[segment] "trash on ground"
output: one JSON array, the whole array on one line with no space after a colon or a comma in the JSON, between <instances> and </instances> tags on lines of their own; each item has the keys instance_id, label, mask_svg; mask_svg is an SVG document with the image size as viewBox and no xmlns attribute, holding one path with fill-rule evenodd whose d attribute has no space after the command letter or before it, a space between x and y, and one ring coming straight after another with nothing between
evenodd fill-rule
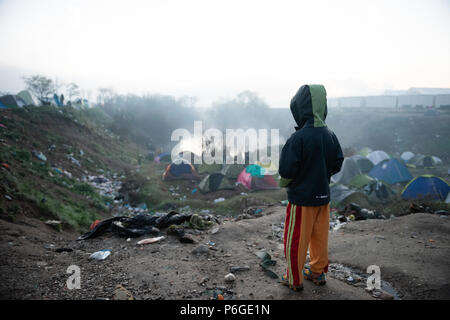
<instances>
[{"instance_id":1,"label":"trash on ground","mask_svg":"<svg viewBox=\"0 0 450 320\"><path fill-rule=\"evenodd\" d=\"M40 160L45 162L46 160L47 162L47 159L45 155L42 152L34 150L33 149L32 153L36 158Z\"/></svg>"},{"instance_id":2,"label":"trash on ground","mask_svg":"<svg viewBox=\"0 0 450 320\"><path fill-rule=\"evenodd\" d=\"M214 203L219 203L225 201L225 198L221 197L222 198L218 198L214 200Z\"/></svg>"},{"instance_id":3,"label":"trash on ground","mask_svg":"<svg viewBox=\"0 0 450 320\"><path fill-rule=\"evenodd\" d=\"M111 253L111 250L105 249L106 250L101 250L96 252L92 254L91 254L90 258L92 258L98 260L102 260L106 259Z\"/></svg>"},{"instance_id":4,"label":"trash on ground","mask_svg":"<svg viewBox=\"0 0 450 320\"><path fill-rule=\"evenodd\" d=\"M159 236L161 237L148 238L141 240L137 242L138 245L149 244L158 242L166 238L163 236Z\"/></svg>"},{"instance_id":5,"label":"trash on ground","mask_svg":"<svg viewBox=\"0 0 450 320\"><path fill-rule=\"evenodd\" d=\"M228 273L230 274L225 275L225 277L224 277L226 282L234 282L236 280L236 276L232 273Z\"/></svg>"}]
</instances>

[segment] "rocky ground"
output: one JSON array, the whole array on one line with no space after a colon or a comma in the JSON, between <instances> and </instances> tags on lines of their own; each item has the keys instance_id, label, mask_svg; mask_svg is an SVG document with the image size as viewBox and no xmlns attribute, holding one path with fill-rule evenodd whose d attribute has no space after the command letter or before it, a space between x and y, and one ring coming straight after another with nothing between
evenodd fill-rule
<instances>
[{"instance_id":1,"label":"rocky ground","mask_svg":"<svg viewBox=\"0 0 450 320\"><path fill-rule=\"evenodd\" d=\"M271 268L279 278L285 271L281 230L284 219L284 207L269 207L260 218L237 220L230 218L220 218L221 223L205 231L186 229L196 243L182 243L174 236L161 232L166 237L159 242L145 245L136 245L141 238L126 239L110 234L84 241L75 241L79 234L74 232L58 232L41 221L25 216L13 223L0 219L0 299L129 299L188 299L203 300L216 299L220 293L225 299L393 299L450 299L450 293L450 221L448 217L421 213L385 220L371 220L350 222L338 230L330 232L330 270L327 284L321 288L306 282L304 291L299 293L289 290L267 274L260 265L261 260L255 253L264 249L277 264ZM366 270L369 265L377 265L381 268L382 291L369 293L366 289ZM68 290L66 281L72 275L66 271L70 265L78 266L80 270L80 289ZM113 254L101 261L89 258L92 252L108 248ZM235 281L227 282L224 277L230 273L232 267L246 267L239 271L234 271Z\"/></svg>"}]
</instances>

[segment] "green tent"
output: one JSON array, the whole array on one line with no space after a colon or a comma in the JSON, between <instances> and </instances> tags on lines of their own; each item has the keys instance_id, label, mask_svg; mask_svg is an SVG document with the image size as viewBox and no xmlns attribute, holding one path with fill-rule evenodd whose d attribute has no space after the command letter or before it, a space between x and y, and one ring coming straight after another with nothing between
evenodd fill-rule
<instances>
[{"instance_id":1,"label":"green tent","mask_svg":"<svg viewBox=\"0 0 450 320\"><path fill-rule=\"evenodd\" d=\"M367 195L362 192L352 190L341 184L334 184L330 186L330 191L331 205L334 207L344 207L348 204L352 203L356 203L363 207L370 207L370 204Z\"/></svg>"},{"instance_id":2,"label":"green tent","mask_svg":"<svg viewBox=\"0 0 450 320\"><path fill-rule=\"evenodd\" d=\"M245 167L245 165L241 164L228 164L224 165L221 171L221 173L227 177L227 178L236 180Z\"/></svg>"},{"instance_id":3,"label":"green tent","mask_svg":"<svg viewBox=\"0 0 450 320\"><path fill-rule=\"evenodd\" d=\"M199 174L210 173L218 172L222 169L222 165L213 163L214 164L208 164L204 163L200 165L199 165L197 169L197 171Z\"/></svg>"},{"instance_id":4,"label":"green tent","mask_svg":"<svg viewBox=\"0 0 450 320\"><path fill-rule=\"evenodd\" d=\"M367 147L364 148L359 151L359 155L366 157L371 151L372 153L372 149L371 149Z\"/></svg>"},{"instance_id":5,"label":"green tent","mask_svg":"<svg viewBox=\"0 0 450 320\"><path fill-rule=\"evenodd\" d=\"M355 176L349 181L348 185L349 187L357 189L361 188L375 181L376 180L366 174L363 174Z\"/></svg>"},{"instance_id":6,"label":"green tent","mask_svg":"<svg viewBox=\"0 0 450 320\"><path fill-rule=\"evenodd\" d=\"M228 180L222 173L212 173L203 178L201 182L199 184L199 189L202 193L206 193L221 190L233 190L235 186L233 186L235 185Z\"/></svg>"},{"instance_id":7,"label":"green tent","mask_svg":"<svg viewBox=\"0 0 450 320\"><path fill-rule=\"evenodd\" d=\"M16 95L19 97L26 103L26 105L30 106L34 106L35 104L34 100L33 100L32 96L29 91L25 90L21 91Z\"/></svg>"},{"instance_id":8,"label":"green tent","mask_svg":"<svg viewBox=\"0 0 450 320\"><path fill-rule=\"evenodd\" d=\"M357 164L362 173L368 173L374 166L374 164L367 158L363 156L359 155L356 155L349 157L354 160Z\"/></svg>"}]
</instances>

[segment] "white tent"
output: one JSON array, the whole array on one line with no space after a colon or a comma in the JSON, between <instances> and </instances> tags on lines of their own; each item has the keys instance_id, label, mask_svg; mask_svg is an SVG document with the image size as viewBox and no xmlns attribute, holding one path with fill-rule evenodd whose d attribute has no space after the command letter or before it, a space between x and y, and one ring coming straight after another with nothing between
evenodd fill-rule
<instances>
[{"instance_id":1,"label":"white tent","mask_svg":"<svg viewBox=\"0 0 450 320\"><path fill-rule=\"evenodd\" d=\"M401 155L401 159L402 159L406 162L407 162L412 158L414 157L414 153L407 151L405 153L404 151Z\"/></svg>"},{"instance_id":2,"label":"white tent","mask_svg":"<svg viewBox=\"0 0 450 320\"><path fill-rule=\"evenodd\" d=\"M367 157L374 165L376 165L382 161L390 159L389 155L385 152L380 150L376 150L368 154Z\"/></svg>"}]
</instances>

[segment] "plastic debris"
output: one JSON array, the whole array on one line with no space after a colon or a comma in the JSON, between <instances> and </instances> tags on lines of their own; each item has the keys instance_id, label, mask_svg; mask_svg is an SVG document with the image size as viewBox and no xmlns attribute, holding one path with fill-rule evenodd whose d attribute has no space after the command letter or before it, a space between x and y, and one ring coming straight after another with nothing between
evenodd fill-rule
<instances>
[{"instance_id":1,"label":"plastic debris","mask_svg":"<svg viewBox=\"0 0 450 320\"><path fill-rule=\"evenodd\" d=\"M232 273L228 273L230 274L225 275L225 277L224 277L226 282L234 282L236 280L236 276Z\"/></svg>"},{"instance_id":2,"label":"plastic debris","mask_svg":"<svg viewBox=\"0 0 450 320\"><path fill-rule=\"evenodd\" d=\"M106 250L101 250L94 253L90 255L90 258L98 260L103 260L107 258L111 253L111 250L105 249Z\"/></svg>"},{"instance_id":3,"label":"plastic debris","mask_svg":"<svg viewBox=\"0 0 450 320\"><path fill-rule=\"evenodd\" d=\"M158 242L166 238L163 236L159 236L161 237L148 238L141 240L137 242L138 245L149 244Z\"/></svg>"},{"instance_id":4,"label":"plastic debris","mask_svg":"<svg viewBox=\"0 0 450 320\"><path fill-rule=\"evenodd\" d=\"M46 160L47 162L47 159L45 155L41 152L39 151L33 150L32 154L38 159L45 162Z\"/></svg>"},{"instance_id":5,"label":"plastic debris","mask_svg":"<svg viewBox=\"0 0 450 320\"><path fill-rule=\"evenodd\" d=\"M12 201L12 197L11 197L8 195L4 195L4 196L7 200Z\"/></svg>"},{"instance_id":6,"label":"plastic debris","mask_svg":"<svg viewBox=\"0 0 450 320\"><path fill-rule=\"evenodd\" d=\"M225 201L225 198L221 197L221 198L216 199L215 198L214 203L219 203Z\"/></svg>"}]
</instances>

